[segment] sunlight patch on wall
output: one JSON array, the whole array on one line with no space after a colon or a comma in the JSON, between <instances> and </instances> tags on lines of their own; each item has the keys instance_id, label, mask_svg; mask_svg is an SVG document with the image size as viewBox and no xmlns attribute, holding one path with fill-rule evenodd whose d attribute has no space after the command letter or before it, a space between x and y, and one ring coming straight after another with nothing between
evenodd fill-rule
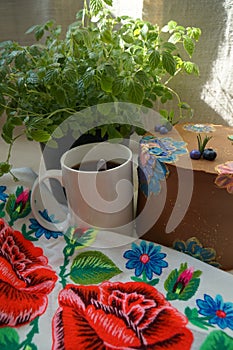
<instances>
[{"instance_id":1,"label":"sunlight patch on wall","mask_svg":"<svg viewBox=\"0 0 233 350\"><path fill-rule=\"evenodd\" d=\"M233 68L233 0L225 0L224 5L226 13L226 21L224 24L225 27L224 32L224 38L222 43L219 47L218 51L217 58L213 63L212 71L211 76L204 86L201 94L201 98L213 109L231 126L233 126L233 74L232 76Z\"/></svg>"},{"instance_id":2,"label":"sunlight patch on wall","mask_svg":"<svg viewBox=\"0 0 233 350\"><path fill-rule=\"evenodd\" d=\"M143 0L113 0L113 11L116 16L126 15L135 18L142 18Z\"/></svg>"}]
</instances>

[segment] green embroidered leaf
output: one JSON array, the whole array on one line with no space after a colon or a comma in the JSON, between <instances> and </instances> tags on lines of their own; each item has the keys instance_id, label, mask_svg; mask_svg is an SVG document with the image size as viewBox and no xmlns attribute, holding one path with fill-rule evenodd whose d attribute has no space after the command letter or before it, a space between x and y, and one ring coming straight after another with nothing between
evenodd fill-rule
<instances>
[{"instance_id":1,"label":"green embroidered leaf","mask_svg":"<svg viewBox=\"0 0 233 350\"><path fill-rule=\"evenodd\" d=\"M208 317L200 317L196 308L191 309L188 307L186 307L185 310L185 314L187 317L189 321L189 322L198 327L203 329L208 330L209 327L213 327L208 321Z\"/></svg>"},{"instance_id":2,"label":"green embroidered leaf","mask_svg":"<svg viewBox=\"0 0 233 350\"><path fill-rule=\"evenodd\" d=\"M0 204L0 218L2 218L6 215L5 214L4 210L3 210L5 206L5 202L4 202Z\"/></svg>"},{"instance_id":3,"label":"green embroidered leaf","mask_svg":"<svg viewBox=\"0 0 233 350\"><path fill-rule=\"evenodd\" d=\"M14 211L16 198L14 194L9 194L8 201L7 199L6 206L6 211L9 215L10 217L14 216Z\"/></svg>"},{"instance_id":4,"label":"green embroidered leaf","mask_svg":"<svg viewBox=\"0 0 233 350\"><path fill-rule=\"evenodd\" d=\"M6 328L0 328L0 349L3 350L17 349L18 347L19 341L19 337L17 332L15 329L8 327L4 327Z\"/></svg>"},{"instance_id":5,"label":"green embroidered leaf","mask_svg":"<svg viewBox=\"0 0 233 350\"><path fill-rule=\"evenodd\" d=\"M29 344L31 345L26 345L25 349L23 350L37 350L38 349L36 345L34 344Z\"/></svg>"},{"instance_id":6,"label":"green embroidered leaf","mask_svg":"<svg viewBox=\"0 0 233 350\"><path fill-rule=\"evenodd\" d=\"M131 279L136 282L143 282L148 284L152 286L156 286L154 285L158 284L159 280L159 278L156 278L152 280L151 281L146 279L147 278L141 278L134 276L132 276Z\"/></svg>"},{"instance_id":7,"label":"green embroidered leaf","mask_svg":"<svg viewBox=\"0 0 233 350\"><path fill-rule=\"evenodd\" d=\"M16 194L16 198L17 197L22 193L24 189L23 190L23 186L18 186L15 193Z\"/></svg>"},{"instance_id":8,"label":"green embroidered leaf","mask_svg":"<svg viewBox=\"0 0 233 350\"><path fill-rule=\"evenodd\" d=\"M80 237L76 243L75 249L81 249L85 247L89 246L95 241L96 237L98 231L94 229L90 228L91 229L86 230L84 234Z\"/></svg>"},{"instance_id":9,"label":"green embroidered leaf","mask_svg":"<svg viewBox=\"0 0 233 350\"><path fill-rule=\"evenodd\" d=\"M108 280L114 276L122 272L106 255L98 251L85 251L87 252L80 253L74 260L71 267L70 273L70 277L75 283L87 285L88 284L97 284L103 281Z\"/></svg>"},{"instance_id":10,"label":"green embroidered leaf","mask_svg":"<svg viewBox=\"0 0 233 350\"><path fill-rule=\"evenodd\" d=\"M156 278L150 281L147 281L148 284L152 286L154 286L159 283L159 278Z\"/></svg>"},{"instance_id":11,"label":"green embroidered leaf","mask_svg":"<svg viewBox=\"0 0 233 350\"><path fill-rule=\"evenodd\" d=\"M172 292L168 292L166 296L166 299L169 300L174 300L178 299L178 295L177 294Z\"/></svg>"},{"instance_id":12,"label":"green embroidered leaf","mask_svg":"<svg viewBox=\"0 0 233 350\"><path fill-rule=\"evenodd\" d=\"M191 298L196 292L198 288L200 283L200 279L198 278L192 278L182 292L179 294L178 299L181 300L185 301Z\"/></svg>"},{"instance_id":13,"label":"green embroidered leaf","mask_svg":"<svg viewBox=\"0 0 233 350\"><path fill-rule=\"evenodd\" d=\"M197 278L201 276L200 275L202 274L202 271L198 270L197 270L193 272L193 278Z\"/></svg>"},{"instance_id":14,"label":"green embroidered leaf","mask_svg":"<svg viewBox=\"0 0 233 350\"><path fill-rule=\"evenodd\" d=\"M188 265L186 261L185 263L181 263L180 266L178 273L179 275L188 268Z\"/></svg>"},{"instance_id":15,"label":"green embroidered leaf","mask_svg":"<svg viewBox=\"0 0 233 350\"><path fill-rule=\"evenodd\" d=\"M26 226L26 224L23 224L21 230L22 233L25 238L30 241L38 241L38 238L37 238L33 236L32 237L32 233L34 236L34 232L33 230L27 231Z\"/></svg>"},{"instance_id":16,"label":"green embroidered leaf","mask_svg":"<svg viewBox=\"0 0 233 350\"><path fill-rule=\"evenodd\" d=\"M220 330L215 330L217 331L212 331L207 337L202 345L201 344L200 350L233 350L233 338L224 332Z\"/></svg>"},{"instance_id":17,"label":"green embroidered leaf","mask_svg":"<svg viewBox=\"0 0 233 350\"><path fill-rule=\"evenodd\" d=\"M166 280L165 279L164 286L165 290L169 292L172 292L173 289L179 274L178 273L177 269L176 269L172 271L171 272Z\"/></svg>"}]
</instances>

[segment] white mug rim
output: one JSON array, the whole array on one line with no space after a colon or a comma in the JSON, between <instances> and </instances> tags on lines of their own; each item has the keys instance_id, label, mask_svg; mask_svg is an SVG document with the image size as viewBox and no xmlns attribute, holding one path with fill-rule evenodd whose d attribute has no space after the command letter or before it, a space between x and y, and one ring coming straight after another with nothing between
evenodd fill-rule
<instances>
[{"instance_id":1,"label":"white mug rim","mask_svg":"<svg viewBox=\"0 0 233 350\"><path fill-rule=\"evenodd\" d=\"M130 162L132 161L133 156L132 152L130 148L122 144L118 143L113 143L106 141L102 141L104 142L98 142L80 145L75 147L68 150L62 155L60 160L61 168L63 168L71 172L78 174L102 174L108 172L113 172L120 168L121 168L125 166ZM75 150L82 148L92 149L96 146L101 146L103 145L113 145L117 147L120 147L129 153L127 158L122 157L125 161L121 163L116 167L111 169L108 169L103 172L83 170L84 169L74 169L70 166L64 163L67 156L71 153L75 152Z\"/></svg>"}]
</instances>

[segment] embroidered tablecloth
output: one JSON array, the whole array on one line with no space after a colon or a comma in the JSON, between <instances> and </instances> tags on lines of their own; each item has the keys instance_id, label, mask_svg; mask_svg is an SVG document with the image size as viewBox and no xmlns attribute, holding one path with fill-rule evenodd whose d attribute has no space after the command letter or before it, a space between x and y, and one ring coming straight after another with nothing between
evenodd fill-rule
<instances>
[{"instance_id":1,"label":"embroidered tablecloth","mask_svg":"<svg viewBox=\"0 0 233 350\"><path fill-rule=\"evenodd\" d=\"M0 350L45 350L128 349L176 349L229 350L233 349L233 276L227 273L187 255L160 245L115 233L97 231L91 228L83 230L70 226L66 232L50 231L42 227L32 215L30 204L30 191L36 176L30 169L16 169L15 173L20 182L14 182L7 176L0 178ZM56 219L51 209L45 208L39 214L52 223Z\"/></svg>"}]
</instances>

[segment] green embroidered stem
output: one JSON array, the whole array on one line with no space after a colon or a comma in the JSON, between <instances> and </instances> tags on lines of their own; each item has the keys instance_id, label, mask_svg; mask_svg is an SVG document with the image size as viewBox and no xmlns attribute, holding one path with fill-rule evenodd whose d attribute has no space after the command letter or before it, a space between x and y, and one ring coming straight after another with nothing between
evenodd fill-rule
<instances>
[{"instance_id":1,"label":"green embroidered stem","mask_svg":"<svg viewBox=\"0 0 233 350\"><path fill-rule=\"evenodd\" d=\"M13 226L13 225L16 220L17 219L11 218L8 222L9 226Z\"/></svg>"},{"instance_id":2,"label":"green embroidered stem","mask_svg":"<svg viewBox=\"0 0 233 350\"><path fill-rule=\"evenodd\" d=\"M67 285L66 278L67 277L70 275L66 273L66 269L69 263L69 259L73 254L74 250L73 249L69 249L69 246L66 246L63 251L64 257L64 262L62 266L60 266L60 271L59 275L60 279L60 283L61 283L63 288Z\"/></svg>"},{"instance_id":3,"label":"green embroidered stem","mask_svg":"<svg viewBox=\"0 0 233 350\"><path fill-rule=\"evenodd\" d=\"M39 329L38 325L39 321L39 317L37 317L37 318L30 323L30 324L32 327L32 328L27 335L25 340L21 343L20 343L18 348L15 350L24 349L31 349L31 348L35 349L35 344L32 342L34 335L39 333Z\"/></svg>"}]
</instances>

